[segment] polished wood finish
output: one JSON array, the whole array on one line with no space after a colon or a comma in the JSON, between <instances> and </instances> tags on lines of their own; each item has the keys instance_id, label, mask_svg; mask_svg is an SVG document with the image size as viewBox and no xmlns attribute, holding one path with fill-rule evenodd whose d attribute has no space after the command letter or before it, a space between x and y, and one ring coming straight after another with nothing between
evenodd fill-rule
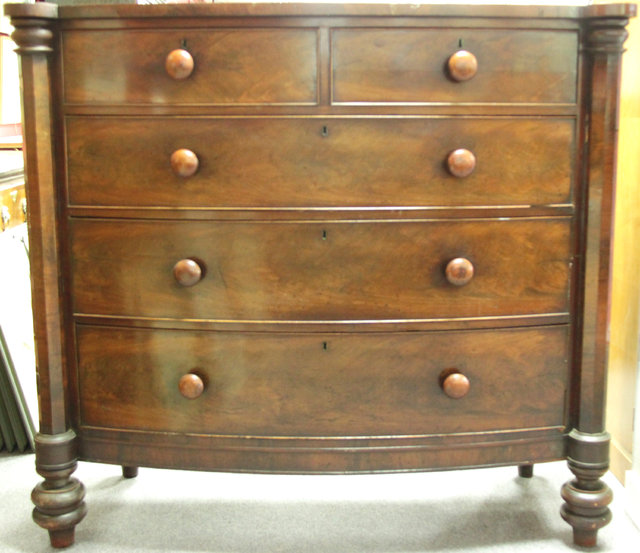
<instances>
[{"instance_id":1,"label":"polished wood finish","mask_svg":"<svg viewBox=\"0 0 640 553\"><path fill-rule=\"evenodd\" d=\"M472 53L465 50L459 50L450 57L447 63L449 74L454 80L459 82L466 81L472 78L476 75L478 68L478 64L476 56Z\"/></svg>"},{"instance_id":2,"label":"polished wood finish","mask_svg":"<svg viewBox=\"0 0 640 553\"><path fill-rule=\"evenodd\" d=\"M570 227L568 218L517 218L502 220L314 222L159 221L73 218L69 223L71 292L74 313L178 319L288 321L397 320L470 317L481 313L485 317L567 312L569 308ZM198 259L207 269L207 275L194 287L179 286L170 273L176 259ZM452 286L447 279L447 264L458 257L472 258L476 276L466 286ZM466 263L451 278L461 283L472 274Z\"/></svg>"},{"instance_id":3,"label":"polished wood finish","mask_svg":"<svg viewBox=\"0 0 640 553\"><path fill-rule=\"evenodd\" d=\"M237 471L327 473L430 470L511 464L521 467L565 457L576 478L563 488L563 517L572 525L577 544L591 545L609 518L610 491L599 479L608 466L608 438L603 425L609 272L619 66L627 19L636 13L631 5L571 7L189 4L60 7L40 3L8 6L22 60L25 134L42 434L35 464L46 481L33 491L37 522L49 530L53 546L67 546L84 511L82 484L70 477L78 458L121 465Z\"/></svg>"},{"instance_id":4,"label":"polished wood finish","mask_svg":"<svg viewBox=\"0 0 640 553\"><path fill-rule=\"evenodd\" d=\"M567 327L562 325L537 328L430 333L251 333L182 331L115 328L82 325L78 330L78 360L80 385L85 392L80 400L80 425L90 427L239 436L304 436L327 437L414 435L562 427L565 419L563 400L568 383L567 348ZM467 396L454 404L441 389L441 373L453 365L473 383ZM197 366L198 379L210 382L200 397L187 402L176 384Z\"/></svg>"},{"instance_id":5,"label":"polished wood finish","mask_svg":"<svg viewBox=\"0 0 640 553\"><path fill-rule=\"evenodd\" d=\"M166 29L160 33L153 30L103 30L98 33L80 30L63 35L62 54L64 77L64 100L71 104L221 104L315 104L317 99L317 34L314 28L257 28L253 29L184 29ZM186 78L176 79L168 75L165 60L168 53L185 45L194 63L193 73ZM121 71L113 72L113 59L117 59ZM94 56L95 51L110 52L109 56Z\"/></svg>"},{"instance_id":6,"label":"polished wood finish","mask_svg":"<svg viewBox=\"0 0 640 553\"><path fill-rule=\"evenodd\" d=\"M51 546L57 548L66 547L74 543L75 527L86 515L86 506L84 502L85 490L83 484L77 479L71 476L77 468L77 438L73 429L61 433L51 434L38 433L35 437L36 471L45 479L33 489L31 496L34 507L32 514L34 521L49 532Z\"/></svg>"},{"instance_id":7,"label":"polished wood finish","mask_svg":"<svg viewBox=\"0 0 640 553\"><path fill-rule=\"evenodd\" d=\"M338 103L424 103L447 102L480 103L504 102L515 103L576 103L577 32L488 29L399 29L395 28L373 29L336 29L332 34L333 100ZM449 61L460 45L474 55L480 69L473 79L459 83L450 74Z\"/></svg>"},{"instance_id":8,"label":"polished wood finish","mask_svg":"<svg viewBox=\"0 0 640 553\"><path fill-rule=\"evenodd\" d=\"M575 121L571 118L481 118L369 117L271 117L183 117L170 119L153 117L68 117L65 123L67 142L69 202L73 205L163 207L261 207L480 206L572 204L576 160L565 152L575 150ZM187 179L177 179L166 162L173 152L184 147L194 151L200 161L198 172ZM450 153L460 148L470 149L480 162L473 173L462 180L453 176L445 164Z\"/></svg>"}]
</instances>

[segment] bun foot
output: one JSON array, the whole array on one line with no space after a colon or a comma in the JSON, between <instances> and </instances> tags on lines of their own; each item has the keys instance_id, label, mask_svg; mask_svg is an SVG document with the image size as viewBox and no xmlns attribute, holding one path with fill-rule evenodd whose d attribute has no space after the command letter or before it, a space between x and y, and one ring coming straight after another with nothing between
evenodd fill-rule
<instances>
[{"instance_id":1,"label":"bun foot","mask_svg":"<svg viewBox=\"0 0 640 553\"><path fill-rule=\"evenodd\" d=\"M518 466L518 471L519 477L524 478L532 478L533 476L533 464L524 464Z\"/></svg>"},{"instance_id":2,"label":"bun foot","mask_svg":"<svg viewBox=\"0 0 640 553\"><path fill-rule=\"evenodd\" d=\"M85 517L86 509L84 501L85 490L81 482L70 475L76 470L75 434L70 430L64 433L52 435L37 434L35 438L36 452L36 471L45 478L32 491L31 498L35 507L32 514L34 520L39 526L48 531L51 544L53 548L64 548L73 544L75 526Z\"/></svg>"},{"instance_id":3,"label":"bun foot","mask_svg":"<svg viewBox=\"0 0 640 553\"><path fill-rule=\"evenodd\" d=\"M125 479L129 479L137 477L138 473L138 467L136 466L124 466L123 464L122 469L122 474Z\"/></svg>"},{"instance_id":4,"label":"bun foot","mask_svg":"<svg viewBox=\"0 0 640 553\"><path fill-rule=\"evenodd\" d=\"M569 446L568 465L576 478L564 484L561 491L561 495L565 502L561 509L561 516L573 529L574 544L584 547L594 547L597 542L597 531L611 521L612 516L608 507L613 498L613 493L606 483L600 479L608 469L608 455L609 437L607 433L597 434L587 434L574 430L569 435Z\"/></svg>"},{"instance_id":5,"label":"bun foot","mask_svg":"<svg viewBox=\"0 0 640 553\"><path fill-rule=\"evenodd\" d=\"M70 546L74 544L75 538L75 527L61 530L49 530L49 536L52 548L65 548Z\"/></svg>"}]
</instances>

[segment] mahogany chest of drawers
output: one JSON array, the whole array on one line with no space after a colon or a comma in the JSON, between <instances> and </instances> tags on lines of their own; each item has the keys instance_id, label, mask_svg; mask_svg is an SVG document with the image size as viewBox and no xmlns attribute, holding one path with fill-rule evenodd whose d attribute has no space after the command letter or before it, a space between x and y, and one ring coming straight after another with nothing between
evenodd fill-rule
<instances>
[{"instance_id":1,"label":"mahogany chest of drawers","mask_svg":"<svg viewBox=\"0 0 640 553\"><path fill-rule=\"evenodd\" d=\"M610 250L620 56L633 6L550 7L334 5L196 5L69 7L34 4L9 6L22 65L29 216L41 417L36 466L45 480L34 489L35 517L57 547L68 546L85 511L83 485L71 475L78 459L123 465L125 476L134 476L138 466L228 471L335 473L432 470L513 464L527 477L533 463L566 458L576 478L563 487L563 516L573 527L576 544L595 545L597 530L608 522L611 492L599 479L608 467L608 437L603 426Z\"/></svg>"}]
</instances>

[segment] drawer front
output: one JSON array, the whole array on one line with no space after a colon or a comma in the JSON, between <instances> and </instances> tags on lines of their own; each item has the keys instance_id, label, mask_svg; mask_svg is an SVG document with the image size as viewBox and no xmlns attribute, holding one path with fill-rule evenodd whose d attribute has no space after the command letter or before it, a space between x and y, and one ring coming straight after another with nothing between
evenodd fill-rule
<instances>
[{"instance_id":1,"label":"drawer front","mask_svg":"<svg viewBox=\"0 0 640 553\"><path fill-rule=\"evenodd\" d=\"M384 334L283 334L114 329L78 326L77 334L81 425L89 426L207 434L270 436L366 436L411 435L548 427L564 425L564 402L567 385L567 330L564 326L514 330ZM469 382L468 394L458 400L446 396L441 387L442 375L457 369ZM199 397L187 399L178 390L183 377L195 373L205 388Z\"/></svg>"},{"instance_id":2,"label":"drawer front","mask_svg":"<svg viewBox=\"0 0 640 553\"><path fill-rule=\"evenodd\" d=\"M314 104L317 100L317 62L316 57L317 33L315 29L221 29L203 31L193 30L137 31L69 31L63 34L63 58L64 100L71 104ZM166 58L172 51L186 49L193 60L193 71L188 77L176 79L170 76L166 68Z\"/></svg>"},{"instance_id":3,"label":"drawer front","mask_svg":"<svg viewBox=\"0 0 640 553\"><path fill-rule=\"evenodd\" d=\"M570 225L566 218L424 222L390 221L378 222L224 222L73 220L69 224L74 307L76 313L223 320L372 320L468 317L568 312ZM467 285L452 285L445 279L445 269L451 260L466 257L473 265L475 274ZM178 261L199 265L201 281L185 287L174 279L174 267Z\"/></svg>"},{"instance_id":4,"label":"drawer front","mask_svg":"<svg viewBox=\"0 0 640 553\"><path fill-rule=\"evenodd\" d=\"M549 31L461 29L430 30L410 29L339 29L332 32L332 55L333 99L334 103L485 103L576 103L576 90L578 38L574 31ZM478 72L468 80L455 82L447 68L450 57L461 49L475 55Z\"/></svg>"},{"instance_id":5,"label":"drawer front","mask_svg":"<svg viewBox=\"0 0 640 553\"><path fill-rule=\"evenodd\" d=\"M70 117L66 123L67 138L69 202L74 205L197 207L292 207L549 205L571 203L575 144L573 119L506 118L496 119L443 118L313 119L279 118L100 118ZM448 156L457 149L467 149L475 158L476 167L467 177L454 176L447 165ZM184 149L191 150L198 160L197 172L190 176L178 176L171 167L172 154Z\"/></svg>"}]
</instances>

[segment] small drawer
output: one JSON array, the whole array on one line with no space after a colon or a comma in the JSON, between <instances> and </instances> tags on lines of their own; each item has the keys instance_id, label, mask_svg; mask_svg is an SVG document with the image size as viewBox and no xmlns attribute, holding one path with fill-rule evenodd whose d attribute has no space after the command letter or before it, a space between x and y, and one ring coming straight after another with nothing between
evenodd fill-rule
<instances>
[{"instance_id":1,"label":"small drawer","mask_svg":"<svg viewBox=\"0 0 640 553\"><path fill-rule=\"evenodd\" d=\"M473 29L337 29L332 32L332 47L333 103L576 103L576 90L578 37L576 32L564 31Z\"/></svg>"},{"instance_id":2,"label":"small drawer","mask_svg":"<svg viewBox=\"0 0 640 553\"><path fill-rule=\"evenodd\" d=\"M68 31L63 36L62 54L63 58L64 100L70 104L160 104L165 105L188 104L234 104L239 105L266 104L315 104L317 100L316 29L230 29L215 30L138 30ZM96 55L98 51L109 55Z\"/></svg>"},{"instance_id":3,"label":"small drawer","mask_svg":"<svg viewBox=\"0 0 640 553\"><path fill-rule=\"evenodd\" d=\"M73 308L76 313L171 318L253 321L313 321L382 320L498 316L567 312L570 265L570 220L566 218L444 221L283 222L141 221L73 219L69 223Z\"/></svg>"},{"instance_id":4,"label":"small drawer","mask_svg":"<svg viewBox=\"0 0 640 553\"><path fill-rule=\"evenodd\" d=\"M488 331L340 334L249 333L128 329L81 326L77 327L77 359L81 425L166 432L244 436L313 436L344 437L436 434L555 427L565 425L564 401L567 388L567 328L563 326ZM467 382L466 393L456 399L446 394L447 378L454 373ZM188 395L185 381L199 382L198 393Z\"/></svg>"},{"instance_id":5,"label":"small drawer","mask_svg":"<svg viewBox=\"0 0 640 553\"><path fill-rule=\"evenodd\" d=\"M506 206L571 204L575 143L575 121L570 118L378 118L374 119L348 118L235 117L229 118L100 118L70 117L66 119L69 200L72 205L253 208L263 207ZM472 156L472 166L453 158L461 150Z\"/></svg>"}]
</instances>

